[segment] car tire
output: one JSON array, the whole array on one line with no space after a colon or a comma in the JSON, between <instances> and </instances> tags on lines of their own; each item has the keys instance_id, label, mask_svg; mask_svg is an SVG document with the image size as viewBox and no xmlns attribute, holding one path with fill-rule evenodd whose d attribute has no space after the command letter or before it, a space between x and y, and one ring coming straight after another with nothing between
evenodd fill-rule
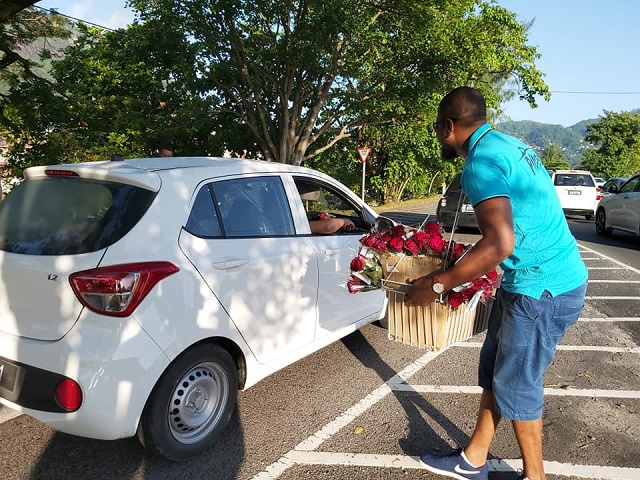
<instances>
[{"instance_id":1,"label":"car tire","mask_svg":"<svg viewBox=\"0 0 640 480\"><path fill-rule=\"evenodd\" d=\"M612 233L612 229L606 229L606 214L603 208L601 208L596 212L595 223L596 233L601 236L610 236Z\"/></svg>"},{"instance_id":2,"label":"car tire","mask_svg":"<svg viewBox=\"0 0 640 480\"><path fill-rule=\"evenodd\" d=\"M220 346L215 344L206 343L194 346L178 357L165 371L155 386L146 404L138 427L137 436L143 446L152 452L173 461L183 461L200 454L210 447L228 424L236 405L238 386L238 377L236 365L230 354Z\"/></svg>"}]
</instances>

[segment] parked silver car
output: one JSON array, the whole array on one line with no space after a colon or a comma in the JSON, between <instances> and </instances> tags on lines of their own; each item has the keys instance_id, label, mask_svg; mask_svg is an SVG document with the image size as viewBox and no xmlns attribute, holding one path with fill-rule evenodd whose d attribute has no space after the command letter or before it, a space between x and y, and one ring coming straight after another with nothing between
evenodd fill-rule
<instances>
[{"instance_id":1,"label":"parked silver car","mask_svg":"<svg viewBox=\"0 0 640 480\"><path fill-rule=\"evenodd\" d=\"M614 228L616 229L640 235L640 173L636 173L619 188L613 187L609 188L609 194L604 196L600 201L597 208L595 222L596 232L602 236L610 236Z\"/></svg>"}]
</instances>

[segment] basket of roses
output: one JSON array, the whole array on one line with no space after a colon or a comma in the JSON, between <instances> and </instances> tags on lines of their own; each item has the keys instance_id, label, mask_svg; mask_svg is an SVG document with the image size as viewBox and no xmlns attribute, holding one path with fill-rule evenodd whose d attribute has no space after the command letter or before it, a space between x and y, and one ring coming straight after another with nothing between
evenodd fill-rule
<instances>
[{"instance_id":1,"label":"basket of roses","mask_svg":"<svg viewBox=\"0 0 640 480\"><path fill-rule=\"evenodd\" d=\"M351 293L382 287L388 298L388 309L387 318L389 338L419 348L438 350L457 342L464 341L474 334L486 329L493 297L501 279L495 268L478 279L453 289L428 306L409 305L405 300L410 284L407 279L415 279L438 270L446 269L460 259L472 246L445 239L440 225L434 222L424 224L417 229L398 224L385 231L374 231L360 238L361 248L350 264L351 275L346 285Z\"/></svg>"}]
</instances>

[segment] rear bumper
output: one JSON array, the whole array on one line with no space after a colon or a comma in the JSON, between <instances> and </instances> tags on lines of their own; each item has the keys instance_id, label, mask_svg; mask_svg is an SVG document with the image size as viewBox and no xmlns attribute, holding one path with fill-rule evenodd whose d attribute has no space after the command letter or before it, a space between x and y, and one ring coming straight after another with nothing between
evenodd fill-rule
<instances>
[{"instance_id":1,"label":"rear bumper","mask_svg":"<svg viewBox=\"0 0 640 480\"><path fill-rule=\"evenodd\" d=\"M563 208L563 212L567 215L576 215L580 216L591 215L595 215L595 210L591 209L571 208Z\"/></svg>"},{"instance_id":2,"label":"rear bumper","mask_svg":"<svg viewBox=\"0 0 640 480\"><path fill-rule=\"evenodd\" d=\"M155 383L168 364L168 359L133 318L118 319L102 317L90 312L82 315L75 327L62 339L52 342L33 340L0 333L0 351L4 360L18 367L19 377L13 384L13 389L3 388L0 392L0 403L30 416L59 431L85 437L107 440L134 436L145 402ZM81 386L83 402L79 409L72 413L64 412L57 404L54 394L57 383L65 377L75 380Z\"/></svg>"}]
</instances>

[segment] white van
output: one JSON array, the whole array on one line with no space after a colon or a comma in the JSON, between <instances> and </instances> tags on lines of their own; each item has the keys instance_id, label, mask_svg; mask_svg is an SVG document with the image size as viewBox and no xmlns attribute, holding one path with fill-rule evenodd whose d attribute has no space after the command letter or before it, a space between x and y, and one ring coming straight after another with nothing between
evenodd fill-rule
<instances>
[{"instance_id":1,"label":"white van","mask_svg":"<svg viewBox=\"0 0 640 480\"><path fill-rule=\"evenodd\" d=\"M555 170L552 175L552 180L565 214L578 215L584 215L587 220L593 218L597 205L597 191L594 178L590 171L580 170Z\"/></svg>"}]
</instances>

